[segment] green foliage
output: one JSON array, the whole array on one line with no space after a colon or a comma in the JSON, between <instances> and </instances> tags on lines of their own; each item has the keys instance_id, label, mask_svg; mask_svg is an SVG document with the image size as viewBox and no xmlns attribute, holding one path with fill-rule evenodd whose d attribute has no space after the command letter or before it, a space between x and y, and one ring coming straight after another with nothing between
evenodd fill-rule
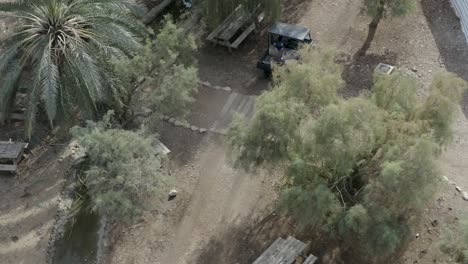
<instances>
[{"instance_id":1,"label":"green foliage","mask_svg":"<svg viewBox=\"0 0 468 264\"><path fill-rule=\"evenodd\" d=\"M441 251L451 257L453 261L457 263L468 264L468 220L462 220L456 228L456 230L450 230L448 229L444 230L444 233L440 242L440 247Z\"/></svg>"},{"instance_id":2,"label":"green foliage","mask_svg":"<svg viewBox=\"0 0 468 264\"><path fill-rule=\"evenodd\" d=\"M365 6L367 11L369 15L374 16L379 13L379 10L383 9L388 15L393 16L401 16L405 15L415 9L416 4L416 0L365 0Z\"/></svg>"},{"instance_id":3,"label":"green foliage","mask_svg":"<svg viewBox=\"0 0 468 264\"><path fill-rule=\"evenodd\" d=\"M439 73L434 78L434 80L431 86L431 93L422 107L421 118L427 120L434 129L434 135L441 144L446 145L452 138L452 132L451 125L456 117L456 111L458 107L457 105L452 103L461 100L466 86L465 82L452 73Z\"/></svg>"},{"instance_id":4,"label":"green foliage","mask_svg":"<svg viewBox=\"0 0 468 264\"><path fill-rule=\"evenodd\" d=\"M151 88L151 93L146 100L154 110L163 114L180 115L184 114L188 110L188 106L193 100L193 96L197 91L199 81L198 76L198 71L195 65L196 61L194 55L197 48L193 35L186 35L180 27L179 29L170 17L166 17L164 26L158 33L154 41L147 40L145 46L131 59L125 59L114 62L118 71L122 76L126 76L127 82L127 86L131 87L134 80L138 78L144 77L145 81L144 86Z\"/></svg>"},{"instance_id":5,"label":"green foliage","mask_svg":"<svg viewBox=\"0 0 468 264\"><path fill-rule=\"evenodd\" d=\"M416 92L419 85L417 81L398 72L391 75L377 75L372 95L345 99L339 97L336 92L342 87L341 68L334 64L333 53L316 49L305 49L301 51L302 60L276 69L273 88L259 96L256 103L256 112L250 122L238 120L228 133L228 142L239 164L247 168L264 164L285 165L287 182L281 195L281 207L295 218L301 226L308 226L330 231L337 230L334 234L340 236L363 255L383 258L399 249L408 238L411 217L416 218L435 192L439 176L436 160L442 146L450 141L450 128L466 83L454 75L445 73L435 76L429 97L422 99L417 99Z\"/></svg>"},{"instance_id":6,"label":"green foliage","mask_svg":"<svg viewBox=\"0 0 468 264\"><path fill-rule=\"evenodd\" d=\"M150 210L156 198L161 197L162 189L166 186L167 178L164 168L166 157L158 151L154 144L155 140L152 136L147 136L141 131L135 132L112 128L111 121L112 113L108 113L102 121L96 123L89 121L86 127L74 127L71 132L81 146L85 148L88 156L88 165L84 171L84 182L87 189L87 193L91 198L92 208L114 220L130 223L138 219L144 211Z\"/></svg>"},{"instance_id":7,"label":"green foliage","mask_svg":"<svg viewBox=\"0 0 468 264\"><path fill-rule=\"evenodd\" d=\"M210 27L214 28L224 21L236 8L240 5L244 6L249 12L254 13L256 10L258 13L258 7L265 12L266 17L270 20L276 20L281 14L282 0L203 0L203 6L205 19Z\"/></svg>"},{"instance_id":8,"label":"green foliage","mask_svg":"<svg viewBox=\"0 0 468 264\"><path fill-rule=\"evenodd\" d=\"M97 105L104 103L118 109L125 90L115 75L109 62L111 58L120 58L131 54L135 48L140 47L139 39L145 35L146 29L130 11L134 6L128 1L119 0L99 1L72 0L68 1L52 0L33 0L29 1L14 1L0 4L0 10L7 12L9 16L19 19L19 26L12 35L2 42L1 46L3 53L0 60L0 75L2 83L0 90L0 111L11 112L21 75L32 75L32 82L26 84L28 96L26 117L29 137L38 110L43 109L52 126L56 120L63 120L71 114L79 112L92 120L97 109Z\"/></svg>"}]
</instances>

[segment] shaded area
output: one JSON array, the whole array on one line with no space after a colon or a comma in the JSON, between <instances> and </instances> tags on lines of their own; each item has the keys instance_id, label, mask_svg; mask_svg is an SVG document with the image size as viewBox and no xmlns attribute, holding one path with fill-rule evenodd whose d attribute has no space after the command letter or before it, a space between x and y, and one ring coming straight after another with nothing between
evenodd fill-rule
<instances>
[{"instance_id":1,"label":"shaded area","mask_svg":"<svg viewBox=\"0 0 468 264\"><path fill-rule=\"evenodd\" d=\"M52 264L81 264L90 263L94 264L96 261L98 245L98 231L100 227L99 215L95 213L88 213L87 210L81 210L74 220L72 220L67 224L66 229L67 230L61 238L55 241L55 253Z\"/></svg>"},{"instance_id":2,"label":"shaded area","mask_svg":"<svg viewBox=\"0 0 468 264\"><path fill-rule=\"evenodd\" d=\"M244 223L227 228L220 237L211 239L200 254L195 263L198 264L215 264L222 263L226 264L245 263L252 263L276 238L282 234L288 234L288 230L292 229L288 221L278 221L279 219L272 214L270 214L254 224Z\"/></svg>"},{"instance_id":3,"label":"shaded area","mask_svg":"<svg viewBox=\"0 0 468 264\"><path fill-rule=\"evenodd\" d=\"M462 31L460 21L452 8L449 0L421 0L422 9L427 21L435 41L441 57L441 59L448 71L455 73L468 82L468 46ZM468 119L468 92L466 92L462 102L462 109L464 114Z\"/></svg>"},{"instance_id":4,"label":"shaded area","mask_svg":"<svg viewBox=\"0 0 468 264\"><path fill-rule=\"evenodd\" d=\"M373 85L373 76L375 67L380 63L395 65L397 58L397 54L387 50L384 54L375 54L369 53L364 56L358 57L352 60L349 55L344 55L342 54L335 60L339 63L344 64L344 67L342 77L345 82L345 87L342 92L343 96L348 97L358 96L362 90L370 90Z\"/></svg>"},{"instance_id":5,"label":"shaded area","mask_svg":"<svg viewBox=\"0 0 468 264\"><path fill-rule=\"evenodd\" d=\"M195 262L197 264L215 264L224 263L222 264L252 263L280 236L284 238L290 235L293 236L307 244L307 246L304 252L306 255L313 254L319 258L318 263L324 263L320 259L330 259L330 257L324 255L332 249L336 247L336 243L330 241L329 237L318 234L318 230L299 230L292 220L275 214L268 214L254 223L244 222L238 225L227 228L219 237L211 239L200 254ZM360 262L351 262L355 264Z\"/></svg>"}]
</instances>

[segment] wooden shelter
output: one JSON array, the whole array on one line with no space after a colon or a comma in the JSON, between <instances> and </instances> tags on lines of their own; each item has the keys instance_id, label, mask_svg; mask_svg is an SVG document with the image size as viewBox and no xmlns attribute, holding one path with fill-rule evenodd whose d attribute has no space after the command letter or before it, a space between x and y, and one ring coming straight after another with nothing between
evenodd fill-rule
<instances>
[{"instance_id":1,"label":"wooden shelter","mask_svg":"<svg viewBox=\"0 0 468 264\"><path fill-rule=\"evenodd\" d=\"M263 252L261 256L254 261L253 264L312 264L316 262L317 258L313 255L309 255L304 261L300 262L296 261L299 256L303 256L304 251L306 248L306 244L299 240L289 235L286 239L279 237L274 243L270 245L267 250Z\"/></svg>"}]
</instances>

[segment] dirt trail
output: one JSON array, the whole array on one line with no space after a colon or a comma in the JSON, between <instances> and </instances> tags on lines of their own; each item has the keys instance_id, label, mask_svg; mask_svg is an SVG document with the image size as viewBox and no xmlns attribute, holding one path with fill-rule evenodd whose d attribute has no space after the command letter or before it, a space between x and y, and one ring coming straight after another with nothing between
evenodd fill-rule
<instances>
[{"instance_id":1,"label":"dirt trail","mask_svg":"<svg viewBox=\"0 0 468 264\"><path fill-rule=\"evenodd\" d=\"M162 263L170 263L179 264L194 263L194 257L193 253L202 248L206 242L224 226L235 225L236 221L245 217L254 218L256 214L252 214L256 207L262 208L261 201L262 187L259 180L252 176L235 170L226 162L225 149L221 146L217 145L213 145L201 153L198 162L200 176L190 200L188 207L181 222L177 228L176 234L172 242L163 254Z\"/></svg>"},{"instance_id":2,"label":"dirt trail","mask_svg":"<svg viewBox=\"0 0 468 264\"><path fill-rule=\"evenodd\" d=\"M178 188L181 192L177 197L174 204L168 205L160 211L160 217L134 230L130 234L123 236L123 242L116 245L111 263L162 263L181 264L196 263L198 255L209 241L214 239L227 228L238 225L242 222L256 219L257 215L261 215L274 199L275 193L271 184L263 184L264 176L259 175L253 176L233 169L225 155L226 151L222 140L215 138L208 138L204 141L207 145L202 147L190 163L174 173ZM147 246L144 254L135 253L134 249L140 246ZM166 221L172 221L178 223L175 225L168 225ZM128 248L130 240L135 247Z\"/></svg>"}]
</instances>

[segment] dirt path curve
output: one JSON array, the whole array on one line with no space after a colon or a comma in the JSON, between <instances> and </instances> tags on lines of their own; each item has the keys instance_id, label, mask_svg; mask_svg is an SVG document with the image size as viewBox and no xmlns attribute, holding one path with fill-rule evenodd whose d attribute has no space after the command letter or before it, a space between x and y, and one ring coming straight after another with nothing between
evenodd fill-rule
<instances>
[{"instance_id":1,"label":"dirt path curve","mask_svg":"<svg viewBox=\"0 0 468 264\"><path fill-rule=\"evenodd\" d=\"M177 228L176 234L171 244L163 254L162 263L170 263L179 264L194 263L195 252L203 247L206 242L223 227L235 224L237 220L255 216L250 214L257 207L261 208L263 188L259 180L251 175L234 170L228 164L226 160L224 147L218 144L213 144L199 156L198 164L200 176L190 200L188 207L182 220Z\"/></svg>"},{"instance_id":2,"label":"dirt path curve","mask_svg":"<svg viewBox=\"0 0 468 264\"><path fill-rule=\"evenodd\" d=\"M110 264L136 263L141 264L152 263L190 264L197 263L209 264L213 262L199 260L199 256L209 242L216 239L227 239L220 236L228 228L236 226L242 222L255 219L257 215L264 213L275 198L275 192L271 184L265 184L265 177L261 175L253 176L238 170L234 170L225 154L226 150L222 139L215 136L209 136L190 163L174 173L179 193L174 203L168 203L159 211L158 215L150 217L151 220L125 234L115 246Z\"/></svg>"}]
</instances>

